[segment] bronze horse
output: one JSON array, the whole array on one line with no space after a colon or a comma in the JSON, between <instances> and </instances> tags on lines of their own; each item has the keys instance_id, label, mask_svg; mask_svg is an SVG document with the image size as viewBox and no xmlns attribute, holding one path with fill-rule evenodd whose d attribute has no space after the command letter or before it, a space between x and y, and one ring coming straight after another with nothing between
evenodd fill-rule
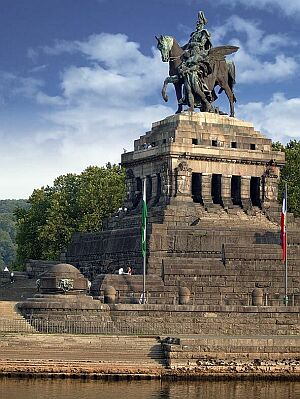
<instances>
[{"instance_id":1,"label":"bronze horse","mask_svg":"<svg viewBox=\"0 0 300 399\"><path fill-rule=\"evenodd\" d=\"M225 56L237 51L239 47L231 46L223 46L210 49L208 57L208 61L211 67L212 71L208 76L204 77L204 81L210 91L212 92L213 100L217 100L217 96L214 90L216 86L220 87L218 94L225 90L230 106L230 116L234 118L234 103L236 99L233 91L233 87L235 83L235 68L233 62L226 63ZM165 101L168 101L168 97L166 93L166 88L169 83L173 83L175 88L178 105L177 113L182 112L182 105L180 101L182 97L182 89L183 81L179 76L177 71L182 62L182 56L184 52L184 48L180 47L176 40L170 36L160 36L159 38L155 36L158 42L157 47L160 50L163 62L169 62L169 77L166 78L162 89L162 95Z\"/></svg>"}]
</instances>

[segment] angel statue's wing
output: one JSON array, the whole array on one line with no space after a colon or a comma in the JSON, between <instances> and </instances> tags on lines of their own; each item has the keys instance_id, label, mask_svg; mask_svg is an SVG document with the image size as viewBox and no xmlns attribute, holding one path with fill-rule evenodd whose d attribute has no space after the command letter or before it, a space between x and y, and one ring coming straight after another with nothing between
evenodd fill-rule
<instances>
[{"instance_id":1,"label":"angel statue's wing","mask_svg":"<svg viewBox=\"0 0 300 399\"><path fill-rule=\"evenodd\" d=\"M210 61L215 61L220 60L218 61L225 60L225 55L229 55L238 51L239 47L235 46L228 45L226 46L222 46L214 47L209 50L208 56Z\"/></svg>"}]
</instances>

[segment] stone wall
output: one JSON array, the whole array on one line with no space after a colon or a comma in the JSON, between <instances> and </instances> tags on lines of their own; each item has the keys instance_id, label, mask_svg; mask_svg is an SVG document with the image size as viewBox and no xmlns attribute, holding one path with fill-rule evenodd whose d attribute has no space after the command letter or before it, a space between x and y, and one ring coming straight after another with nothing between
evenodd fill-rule
<instances>
[{"instance_id":1,"label":"stone wall","mask_svg":"<svg viewBox=\"0 0 300 399\"><path fill-rule=\"evenodd\" d=\"M299 337L273 337L265 337L261 336L251 337L221 337L209 336L195 337L186 337L175 339L166 339L163 345L168 365L171 369L185 371L192 371L203 375L213 373L235 373L259 375L273 374L293 374L300 371L300 341Z\"/></svg>"},{"instance_id":2,"label":"stone wall","mask_svg":"<svg viewBox=\"0 0 300 399\"><path fill-rule=\"evenodd\" d=\"M133 305L117 304L115 305L110 305L110 316L112 320L131 325L144 325L144 331L153 334L171 334L172 337L178 334L227 335L279 335L299 335L300 331L300 321L299 306L292 307L278 306L266 306L262 307L254 306L217 306L163 305Z\"/></svg>"}]
</instances>

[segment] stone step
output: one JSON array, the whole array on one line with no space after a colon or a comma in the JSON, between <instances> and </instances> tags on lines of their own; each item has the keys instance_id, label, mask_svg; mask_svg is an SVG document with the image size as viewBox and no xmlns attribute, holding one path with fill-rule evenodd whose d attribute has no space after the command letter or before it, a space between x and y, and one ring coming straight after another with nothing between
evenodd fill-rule
<instances>
[{"instance_id":1,"label":"stone step","mask_svg":"<svg viewBox=\"0 0 300 399\"><path fill-rule=\"evenodd\" d=\"M34 332L35 330L17 311L16 304L17 306L17 302L9 301L0 301L0 332L18 331L23 332Z\"/></svg>"},{"instance_id":2,"label":"stone step","mask_svg":"<svg viewBox=\"0 0 300 399\"><path fill-rule=\"evenodd\" d=\"M153 338L144 338L124 336L117 337L112 336L76 335L28 334L23 336L15 334L3 334L0 343L0 360L5 359L8 361L24 361L26 360L35 362L49 360L53 361L70 362L91 362L95 361L101 363L121 365L148 365L152 367L160 367L165 364L165 357L160 344ZM10 343L13 342L13 347Z\"/></svg>"}]
</instances>

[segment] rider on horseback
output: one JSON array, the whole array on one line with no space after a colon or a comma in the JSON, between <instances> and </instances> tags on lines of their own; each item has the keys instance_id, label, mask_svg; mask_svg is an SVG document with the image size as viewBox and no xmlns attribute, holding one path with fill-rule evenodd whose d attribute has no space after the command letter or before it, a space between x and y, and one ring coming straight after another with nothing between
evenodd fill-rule
<instances>
[{"instance_id":1,"label":"rider on horseback","mask_svg":"<svg viewBox=\"0 0 300 399\"><path fill-rule=\"evenodd\" d=\"M195 31L191 33L189 42L183 48L183 49L188 50L195 46L195 45L199 47L203 53L203 56L207 56L208 52L212 46L211 40L210 39L211 35L208 30L204 29L204 27L208 22L207 18L206 20L203 10L198 13L198 19L196 27L196 31Z\"/></svg>"},{"instance_id":2,"label":"rider on horseback","mask_svg":"<svg viewBox=\"0 0 300 399\"><path fill-rule=\"evenodd\" d=\"M219 87L218 94L224 91L229 101L230 107L230 116L234 117L234 102L236 101L233 90L235 82L235 67L233 61L226 61L226 56L235 53L239 48L231 45L212 47L210 32L203 28L207 22L203 12L198 12L198 19L195 31L192 33L189 42L182 48L172 36L155 36L157 40L157 47L161 53L163 62L169 62L169 75L164 81L162 91L162 95L165 101L168 101L166 90L168 84L174 84L178 105L177 113L181 113L184 105L189 105L191 112L195 106L206 112L221 112L211 104L218 98L214 88Z\"/></svg>"},{"instance_id":3,"label":"rider on horseback","mask_svg":"<svg viewBox=\"0 0 300 399\"><path fill-rule=\"evenodd\" d=\"M200 96L200 103L202 104L201 108L205 111L211 110L212 95L205 83L203 78L212 72L211 67L207 59L208 53L212 45L210 38L210 34L204 27L208 22L203 12L201 10L198 15L198 19L196 29L196 31L192 33L189 41L183 48L185 51L182 57L182 62L178 69L178 74L183 78L185 91L185 96L179 102L183 104L188 102L191 108L193 108L195 103L195 94Z\"/></svg>"}]
</instances>

